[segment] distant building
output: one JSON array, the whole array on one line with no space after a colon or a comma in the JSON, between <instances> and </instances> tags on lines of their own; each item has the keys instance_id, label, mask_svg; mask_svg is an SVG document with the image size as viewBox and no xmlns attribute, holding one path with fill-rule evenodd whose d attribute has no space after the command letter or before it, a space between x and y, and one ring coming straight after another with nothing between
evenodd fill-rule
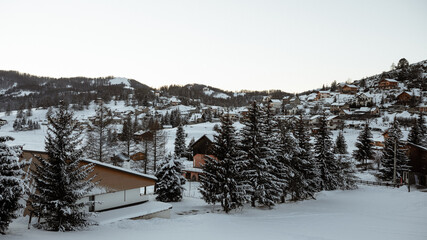
<instances>
[{"instance_id":1,"label":"distant building","mask_svg":"<svg viewBox=\"0 0 427 240\"><path fill-rule=\"evenodd\" d=\"M341 89L341 93L348 94L356 94L358 91L358 87L354 85L349 84L345 84Z\"/></svg>"},{"instance_id":2,"label":"distant building","mask_svg":"<svg viewBox=\"0 0 427 240\"><path fill-rule=\"evenodd\" d=\"M213 137L209 137L206 135L204 135L201 137L193 143L190 147L191 148L193 152L193 156L197 154L206 154L208 155L212 153L211 148L213 145Z\"/></svg>"},{"instance_id":3,"label":"distant building","mask_svg":"<svg viewBox=\"0 0 427 240\"><path fill-rule=\"evenodd\" d=\"M373 97L366 93L360 93L356 95L353 101L353 105L354 105L358 107L365 107L372 106L374 104L373 99Z\"/></svg>"},{"instance_id":4,"label":"distant building","mask_svg":"<svg viewBox=\"0 0 427 240\"><path fill-rule=\"evenodd\" d=\"M317 93L316 100L318 100L326 98L330 98L331 96L331 95L330 91L320 91Z\"/></svg>"},{"instance_id":5,"label":"distant building","mask_svg":"<svg viewBox=\"0 0 427 240\"><path fill-rule=\"evenodd\" d=\"M92 181L97 183L97 188L104 189L104 193L86 196L84 200L98 201L102 201L102 203L96 203L87 210L90 211L103 211L133 204L147 202L149 197L146 194L145 187L154 186L157 179L155 176L144 174L127 169L115 166L101 162L92 160L85 159L81 161L82 165L92 164L94 168L93 172L88 177L88 179L95 175L95 177ZM47 159L48 157L46 152L38 151L28 151L24 150L21 156L21 160L31 160L29 168L34 170L39 158ZM34 189L33 185L33 181L30 176L28 180L31 189ZM30 207L27 207L24 213L26 215L31 213Z\"/></svg>"},{"instance_id":6,"label":"distant building","mask_svg":"<svg viewBox=\"0 0 427 240\"><path fill-rule=\"evenodd\" d=\"M427 148L417 145L408 142L407 147L408 151L407 151L409 159L410 160L409 165L411 166L410 183L413 184L427 186Z\"/></svg>"},{"instance_id":7,"label":"distant building","mask_svg":"<svg viewBox=\"0 0 427 240\"><path fill-rule=\"evenodd\" d=\"M412 92L402 92L397 96L397 100L398 104L405 105L409 105L413 103L414 103L420 99L421 98Z\"/></svg>"},{"instance_id":8,"label":"distant building","mask_svg":"<svg viewBox=\"0 0 427 240\"><path fill-rule=\"evenodd\" d=\"M393 79L383 79L379 81L378 86L379 89L384 89L382 90L389 89L394 89L398 88L398 81L397 81Z\"/></svg>"}]
</instances>

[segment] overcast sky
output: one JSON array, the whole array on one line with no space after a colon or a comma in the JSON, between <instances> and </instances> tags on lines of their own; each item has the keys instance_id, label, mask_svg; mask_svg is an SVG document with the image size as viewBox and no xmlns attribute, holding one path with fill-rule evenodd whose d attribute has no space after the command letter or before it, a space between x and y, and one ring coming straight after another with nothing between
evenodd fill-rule
<instances>
[{"instance_id":1,"label":"overcast sky","mask_svg":"<svg viewBox=\"0 0 427 240\"><path fill-rule=\"evenodd\" d=\"M0 0L0 70L15 70L37 75L57 77L85 76L89 77L114 76L132 78L153 87L174 84L201 83L228 90L258 90L279 89L290 92L298 92L320 87L333 81L343 82L349 79L355 80L390 69L391 64L404 57L411 63L427 59L427 1L395 0L315 1L248 1L218 0L208 1L198 0L192 1L130 0L110 1L106 0L40 1Z\"/></svg>"}]
</instances>

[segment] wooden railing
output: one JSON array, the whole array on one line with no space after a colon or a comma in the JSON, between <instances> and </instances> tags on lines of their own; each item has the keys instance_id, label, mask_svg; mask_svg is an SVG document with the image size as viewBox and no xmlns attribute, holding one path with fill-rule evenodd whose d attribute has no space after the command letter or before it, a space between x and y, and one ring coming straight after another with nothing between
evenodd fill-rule
<instances>
[{"instance_id":1,"label":"wooden railing","mask_svg":"<svg viewBox=\"0 0 427 240\"><path fill-rule=\"evenodd\" d=\"M397 183L381 182L370 181L362 180L356 180L357 183L366 184L366 185L381 186L391 187L395 187L399 188L400 187L404 185L401 183Z\"/></svg>"}]
</instances>

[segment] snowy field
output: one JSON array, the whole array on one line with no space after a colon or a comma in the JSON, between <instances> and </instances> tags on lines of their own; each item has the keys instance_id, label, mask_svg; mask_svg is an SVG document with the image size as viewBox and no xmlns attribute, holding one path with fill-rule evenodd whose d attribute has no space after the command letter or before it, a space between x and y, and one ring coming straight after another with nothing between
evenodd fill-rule
<instances>
[{"instance_id":1,"label":"snowy field","mask_svg":"<svg viewBox=\"0 0 427 240\"><path fill-rule=\"evenodd\" d=\"M233 212L228 215L217 211L219 207L213 210L212 206L207 205L195 195L198 183L192 182L193 193L186 193L193 197L185 197L181 203L173 203L171 219L131 220L125 220L104 225L94 226L80 232L69 232L63 233L42 231L33 228L29 231L26 224L28 219L18 219L11 226L8 234L0 239L15 240L58 240L90 239L95 240L124 239L129 240L138 239L246 239L288 239L292 240L325 239L348 240L346 239L363 240L423 240L427 239L427 193L416 191L408 193L405 187L397 189L381 187L361 186L358 190L348 191L342 191L322 192L317 195L317 200L311 200L302 202L281 204L270 210L254 208L247 206L241 211Z\"/></svg>"}]
</instances>

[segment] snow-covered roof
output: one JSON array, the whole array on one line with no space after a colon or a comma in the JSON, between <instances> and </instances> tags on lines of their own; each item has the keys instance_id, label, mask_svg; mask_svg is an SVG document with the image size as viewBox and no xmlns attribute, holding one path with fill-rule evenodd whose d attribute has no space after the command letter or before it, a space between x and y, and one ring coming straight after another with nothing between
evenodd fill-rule
<instances>
[{"instance_id":1,"label":"snow-covered roof","mask_svg":"<svg viewBox=\"0 0 427 240\"><path fill-rule=\"evenodd\" d=\"M83 161L90 163L97 164L95 165L103 166L109 168L136 175L154 180L158 180L157 179L155 176L147 174L140 173L129 169L127 169L109 164L94 160L88 159L83 159Z\"/></svg>"},{"instance_id":2,"label":"snow-covered roof","mask_svg":"<svg viewBox=\"0 0 427 240\"><path fill-rule=\"evenodd\" d=\"M369 107L362 107L356 111L365 112L370 112L371 110L371 108Z\"/></svg>"},{"instance_id":3,"label":"snow-covered roof","mask_svg":"<svg viewBox=\"0 0 427 240\"><path fill-rule=\"evenodd\" d=\"M393 79L383 79L386 81L390 82L394 82L398 83L398 81Z\"/></svg>"},{"instance_id":4,"label":"snow-covered roof","mask_svg":"<svg viewBox=\"0 0 427 240\"><path fill-rule=\"evenodd\" d=\"M337 118L337 116L335 115L330 116L326 117L326 120L329 121L335 118Z\"/></svg>"},{"instance_id":5,"label":"snow-covered roof","mask_svg":"<svg viewBox=\"0 0 427 240\"><path fill-rule=\"evenodd\" d=\"M352 88L359 88L357 86L350 84L346 84L345 86Z\"/></svg>"},{"instance_id":6,"label":"snow-covered roof","mask_svg":"<svg viewBox=\"0 0 427 240\"><path fill-rule=\"evenodd\" d=\"M183 169L183 171L194 172L199 173L203 173L203 169L199 168L189 167L187 167Z\"/></svg>"}]
</instances>

